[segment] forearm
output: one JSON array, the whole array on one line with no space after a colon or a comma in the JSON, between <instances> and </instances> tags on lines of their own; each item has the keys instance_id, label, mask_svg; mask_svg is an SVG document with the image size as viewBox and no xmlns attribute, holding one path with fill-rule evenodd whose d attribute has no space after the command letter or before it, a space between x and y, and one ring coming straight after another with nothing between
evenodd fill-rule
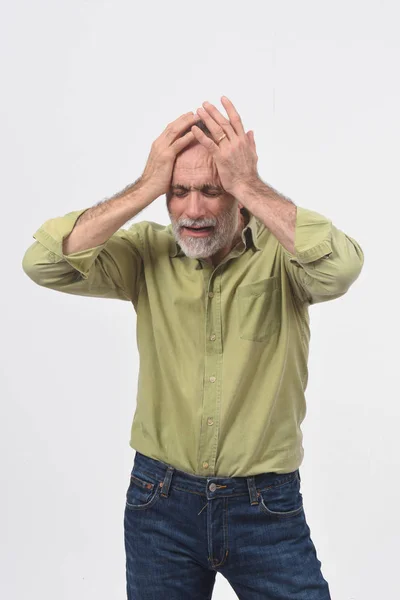
<instances>
[{"instance_id":1,"label":"forearm","mask_svg":"<svg viewBox=\"0 0 400 600\"><path fill-rule=\"evenodd\" d=\"M128 221L140 212L155 199L151 189L145 186L140 179L139 179L111 198L104 201L85 211L78 219L71 233L63 241L63 253L67 255L84 250L96 247L104 243L118 230Z\"/></svg>"},{"instance_id":2,"label":"forearm","mask_svg":"<svg viewBox=\"0 0 400 600\"><path fill-rule=\"evenodd\" d=\"M250 184L248 183L242 185L233 193L234 197L256 217L261 220L283 246L291 253L295 254L295 243L296 205L290 200L259 179Z\"/></svg>"}]
</instances>

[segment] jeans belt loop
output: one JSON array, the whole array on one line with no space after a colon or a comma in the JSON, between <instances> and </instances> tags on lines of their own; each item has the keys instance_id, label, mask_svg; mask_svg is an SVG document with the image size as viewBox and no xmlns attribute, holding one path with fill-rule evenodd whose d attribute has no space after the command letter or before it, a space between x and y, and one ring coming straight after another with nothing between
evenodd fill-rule
<instances>
[{"instance_id":1,"label":"jeans belt loop","mask_svg":"<svg viewBox=\"0 0 400 600\"><path fill-rule=\"evenodd\" d=\"M255 478L254 476L250 476L246 478L249 491L250 500L250 504L253 505L258 504L258 498L257 491L255 483Z\"/></svg>"},{"instance_id":2,"label":"jeans belt loop","mask_svg":"<svg viewBox=\"0 0 400 600\"><path fill-rule=\"evenodd\" d=\"M161 488L161 495L166 498L167 496L168 498L169 490L172 478L172 475L175 469L171 466L168 466L167 469L164 479L162 483L160 483Z\"/></svg>"}]
</instances>

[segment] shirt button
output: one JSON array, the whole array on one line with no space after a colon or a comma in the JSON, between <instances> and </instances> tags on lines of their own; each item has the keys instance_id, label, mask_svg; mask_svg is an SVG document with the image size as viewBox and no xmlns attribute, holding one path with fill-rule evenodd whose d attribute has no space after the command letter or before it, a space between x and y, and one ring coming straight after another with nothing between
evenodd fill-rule
<instances>
[{"instance_id":1,"label":"shirt button","mask_svg":"<svg viewBox=\"0 0 400 600\"><path fill-rule=\"evenodd\" d=\"M208 468L209 464L208 462L203 462L203 468Z\"/></svg>"},{"instance_id":2,"label":"shirt button","mask_svg":"<svg viewBox=\"0 0 400 600\"><path fill-rule=\"evenodd\" d=\"M212 376L209 378L209 380L212 384L213 383L216 381L216 377Z\"/></svg>"},{"instance_id":3,"label":"shirt button","mask_svg":"<svg viewBox=\"0 0 400 600\"><path fill-rule=\"evenodd\" d=\"M214 297L214 293L213 292L209 292L208 295L209 298L213 298Z\"/></svg>"},{"instance_id":4,"label":"shirt button","mask_svg":"<svg viewBox=\"0 0 400 600\"><path fill-rule=\"evenodd\" d=\"M216 335L214 334L213 333L210 337L211 342L212 341L215 341L216 339Z\"/></svg>"},{"instance_id":5,"label":"shirt button","mask_svg":"<svg viewBox=\"0 0 400 600\"><path fill-rule=\"evenodd\" d=\"M208 418L207 422L209 426L210 425L213 425L213 420L212 418Z\"/></svg>"},{"instance_id":6,"label":"shirt button","mask_svg":"<svg viewBox=\"0 0 400 600\"><path fill-rule=\"evenodd\" d=\"M218 488L217 487L215 483L211 483L209 487L209 490L213 492L214 491Z\"/></svg>"}]
</instances>

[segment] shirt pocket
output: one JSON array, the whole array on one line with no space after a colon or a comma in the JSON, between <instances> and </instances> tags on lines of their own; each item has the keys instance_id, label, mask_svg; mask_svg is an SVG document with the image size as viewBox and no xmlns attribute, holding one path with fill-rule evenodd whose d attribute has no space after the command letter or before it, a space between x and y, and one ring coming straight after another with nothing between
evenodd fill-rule
<instances>
[{"instance_id":1,"label":"shirt pocket","mask_svg":"<svg viewBox=\"0 0 400 600\"><path fill-rule=\"evenodd\" d=\"M274 276L252 283L238 286L237 291L237 301L238 309L240 338L247 340L262 342L268 339L279 332L281 325L281 293L278 276Z\"/></svg>"}]
</instances>

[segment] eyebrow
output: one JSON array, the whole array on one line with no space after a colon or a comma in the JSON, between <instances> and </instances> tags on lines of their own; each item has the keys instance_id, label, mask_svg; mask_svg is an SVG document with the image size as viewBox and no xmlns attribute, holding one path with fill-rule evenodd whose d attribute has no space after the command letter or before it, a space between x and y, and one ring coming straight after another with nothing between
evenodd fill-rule
<instances>
[{"instance_id":1,"label":"eyebrow","mask_svg":"<svg viewBox=\"0 0 400 600\"><path fill-rule=\"evenodd\" d=\"M192 186L197 190L201 191L205 189L210 189L218 191L223 191L221 187L212 183L206 183L199 187ZM189 192L191 188L182 184L175 184L171 186L171 190L176 189L183 189Z\"/></svg>"}]
</instances>

